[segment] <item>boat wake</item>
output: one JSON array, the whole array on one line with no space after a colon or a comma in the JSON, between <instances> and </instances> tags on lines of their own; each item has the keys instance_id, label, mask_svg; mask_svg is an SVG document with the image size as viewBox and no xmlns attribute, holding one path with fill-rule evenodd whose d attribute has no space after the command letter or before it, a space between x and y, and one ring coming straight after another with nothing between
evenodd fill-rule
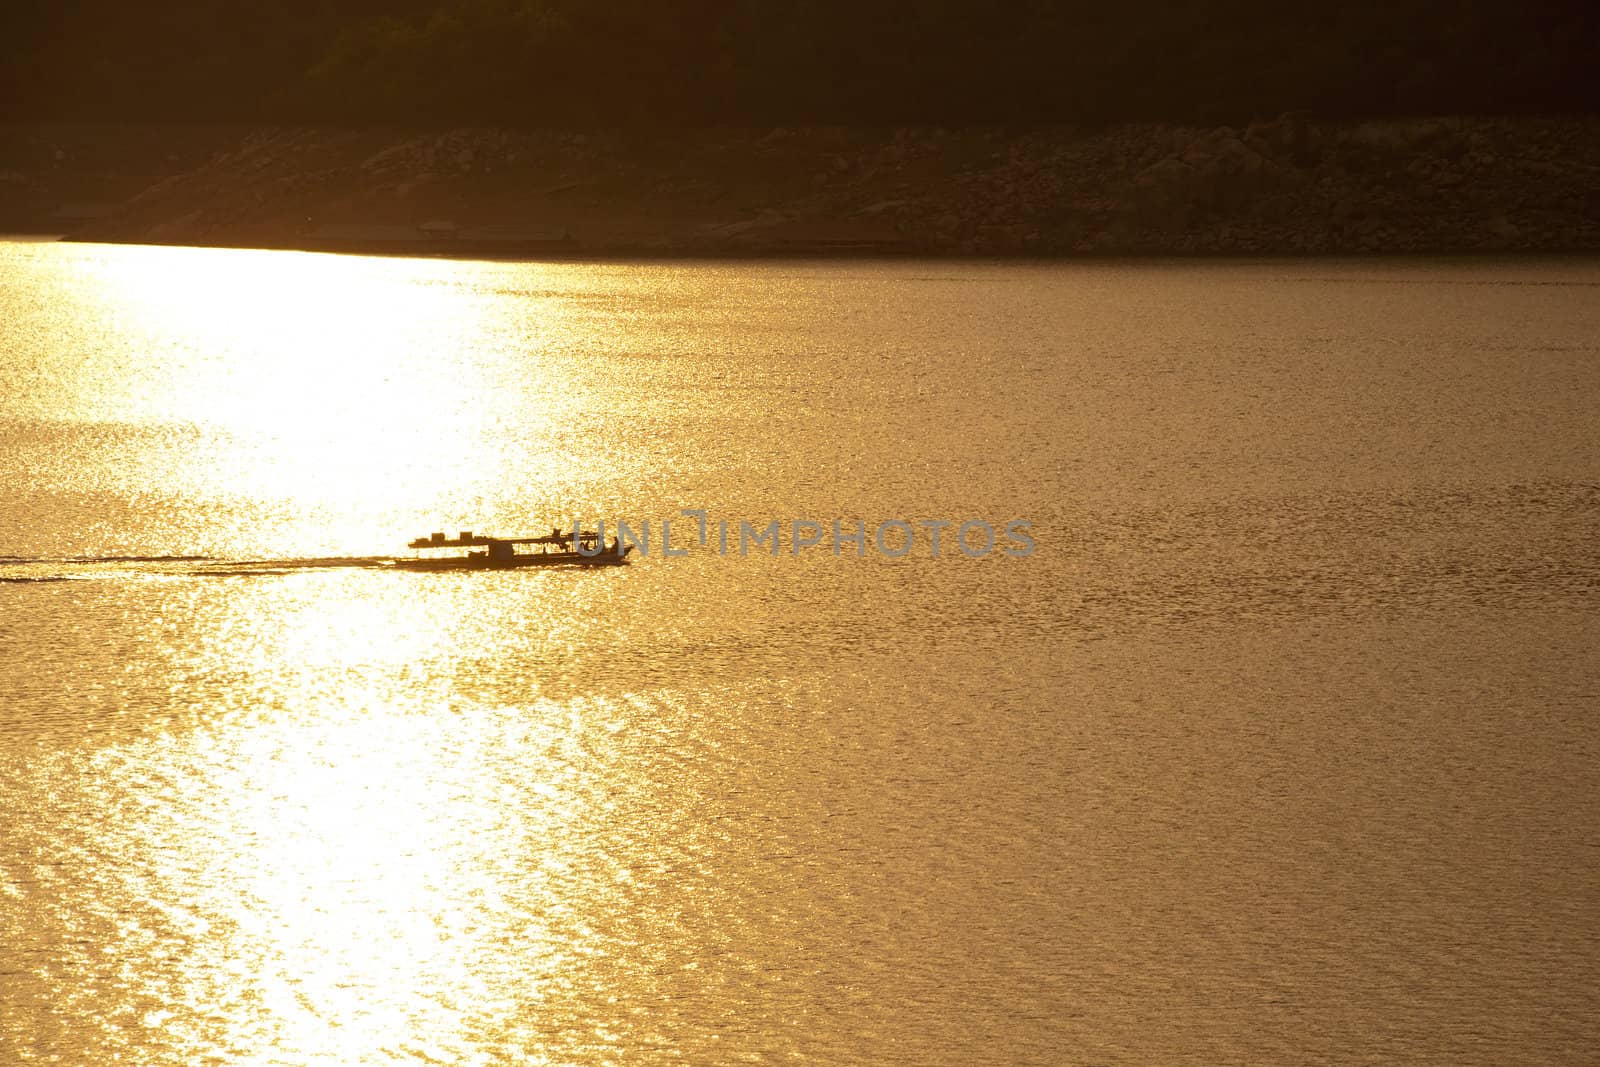
<instances>
[{"instance_id":1,"label":"boat wake","mask_svg":"<svg viewBox=\"0 0 1600 1067\"><path fill-rule=\"evenodd\" d=\"M45 557L27 557L0 555L0 566L19 566L49 564L101 564L134 563L204 562L213 560L217 557L197 555L124 555Z\"/></svg>"},{"instance_id":2,"label":"boat wake","mask_svg":"<svg viewBox=\"0 0 1600 1067\"><path fill-rule=\"evenodd\" d=\"M388 568L395 564L395 556L371 556L367 557L315 557L311 558L217 561L196 569L196 573L205 576L242 576L284 574L321 569Z\"/></svg>"},{"instance_id":3,"label":"boat wake","mask_svg":"<svg viewBox=\"0 0 1600 1067\"><path fill-rule=\"evenodd\" d=\"M42 557L0 556L0 584L26 584L127 577L184 578L240 577L287 575L315 570L390 568L396 563L393 556L262 558L232 558L203 555L105 555Z\"/></svg>"}]
</instances>

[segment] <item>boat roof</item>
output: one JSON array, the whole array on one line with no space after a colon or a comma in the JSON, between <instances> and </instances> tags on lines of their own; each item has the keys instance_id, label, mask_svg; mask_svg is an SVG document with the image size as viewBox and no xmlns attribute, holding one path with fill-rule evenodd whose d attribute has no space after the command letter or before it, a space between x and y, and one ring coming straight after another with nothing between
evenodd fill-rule
<instances>
[{"instance_id":1,"label":"boat roof","mask_svg":"<svg viewBox=\"0 0 1600 1067\"><path fill-rule=\"evenodd\" d=\"M412 549L454 547L478 547L496 544L549 544L562 545L569 544L573 539L572 533L568 531L538 536L507 538L476 535L466 531L456 538L446 538L441 534L418 538L410 542L408 547ZM584 541L599 539L597 531L582 531L579 536Z\"/></svg>"}]
</instances>

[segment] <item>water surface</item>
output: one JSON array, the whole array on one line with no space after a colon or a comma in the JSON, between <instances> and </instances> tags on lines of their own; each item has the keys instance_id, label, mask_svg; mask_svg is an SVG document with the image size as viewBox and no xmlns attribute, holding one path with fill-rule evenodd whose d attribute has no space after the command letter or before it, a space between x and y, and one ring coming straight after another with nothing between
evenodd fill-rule
<instances>
[{"instance_id":1,"label":"water surface","mask_svg":"<svg viewBox=\"0 0 1600 1067\"><path fill-rule=\"evenodd\" d=\"M1599 774L1600 640L1600 267L1592 261L1306 261L1052 265L964 263L510 264L169 249L0 243L0 1061L92 1063L544 1063L800 1061L847 1063L1586 1063L1599 1039ZM577 519L684 520L682 507L737 521L1030 520L1033 555L718 555L714 544L605 571L406 574L384 562L430 529L530 534Z\"/></svg>"}]
</instances>

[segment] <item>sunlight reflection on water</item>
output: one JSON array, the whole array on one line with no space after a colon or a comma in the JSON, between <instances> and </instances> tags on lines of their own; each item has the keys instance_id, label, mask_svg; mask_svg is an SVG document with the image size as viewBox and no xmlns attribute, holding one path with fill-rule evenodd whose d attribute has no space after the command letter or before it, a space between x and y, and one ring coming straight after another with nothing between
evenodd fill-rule
<instances>
[{"instance_id":1,"label":"sunlight reflection on water","mask_svg":"<svg viewBox=\"0 0 1600 1067\"><path fill-rule=\"evenodd\" d=\"M1578 1062L1595 1043L1593 925L1595 591L1600 588L1593 264L1397 264L1106 264L484 264L218 251L0 245L10 287L0 291L0 499L0 1031L0 1060L135 1063L607 1063L799 1059L843 1063ZM662 520L686 506L733 518L1031 518L1040 548L1030 559L689 554L600 571L408 574L384 565L410 538L438 527L515 534L594 517Z\"/></svg>"}]
</instances>

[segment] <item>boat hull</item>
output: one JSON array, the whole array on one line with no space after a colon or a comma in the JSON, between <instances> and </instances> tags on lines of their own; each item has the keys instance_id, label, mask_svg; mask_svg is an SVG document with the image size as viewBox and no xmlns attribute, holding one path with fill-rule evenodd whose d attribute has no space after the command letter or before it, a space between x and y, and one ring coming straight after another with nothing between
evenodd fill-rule
<instances>
[{"instance_id":1,"label":"boat hull","mask_svg":"<svg viewBox=\"0 0 1600 1067\"><path fill-rule=\"evenodd\" d=\"M621 552L607 550L591 555L573 551L518 554L507 558L493 559L486 555L396 559L395 566L400 569L416 571L506 570L530 567L590 567L623 565L632 546Z\"/></svg>"}]
</instances>

